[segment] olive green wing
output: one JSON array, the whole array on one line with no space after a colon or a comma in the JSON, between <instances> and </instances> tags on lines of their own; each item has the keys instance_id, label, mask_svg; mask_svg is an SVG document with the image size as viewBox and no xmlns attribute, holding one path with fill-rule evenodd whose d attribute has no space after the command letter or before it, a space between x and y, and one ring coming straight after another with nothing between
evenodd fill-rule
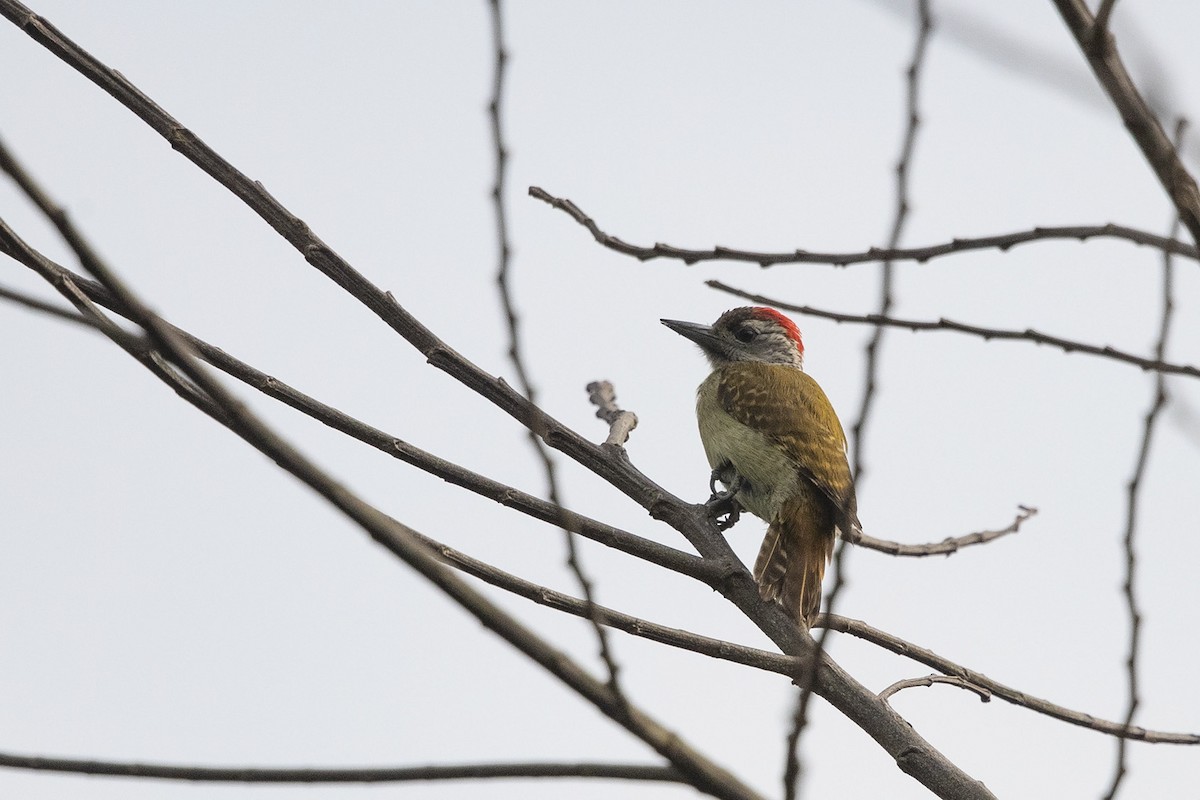
<instances>
[{"instance_id":1,"label":"olive green wing","mask_svg":"<svg viewBox=\"0 0 1200 800\"><path fill-rule=\"evenodd\" d=\"M802 473L848 517L851 524L857 523L853 481L846 455L846 436L829 400L815 380L801 370L781 365L746 362L726 366L717 388L718 400L724 410L737 421L762 433L781 447Z\"/></svg>"}]
</instances>

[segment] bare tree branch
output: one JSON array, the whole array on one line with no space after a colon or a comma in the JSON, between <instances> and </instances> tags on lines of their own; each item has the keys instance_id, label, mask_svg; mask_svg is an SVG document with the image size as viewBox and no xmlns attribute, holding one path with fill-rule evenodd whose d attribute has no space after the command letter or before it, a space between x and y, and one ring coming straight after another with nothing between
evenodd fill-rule
<instances>
[{"instance_id":1,"label":"bare tree branch","mask_svg":"<svg viewBox=\"0 0 1200 800\"><path fill-rule=\"evenodd\" d=\"M1110 98L1128 130L1156 175L1178 213L1182 224L1189 231L1194 243L1200 244L1200 189L1179 156L1178 152L1129 75L1117 51L1114 40L1104 24L1098 24L1083 0L1052 0L1080 48L1099 83Z\"/></svg>"},{"instance_id":2,"label":"bare tree branch","mask_svg":"<svg viewBox=\"0 0 1200 800\"><path fill-rule=\"evenodd\" d=\"M938 675L929 675L924 677L901 680L894 683L880 693L880 699L888 700L898 692L908 688L921 687L930 687L936 684L944 684L953 685L972 692L979 696L982 702L989 702L992 694L984 688L975 685L958 677Z\"/></svg>"},{"instance_id":3,"label":"bare tree branch","mask_svg":"<svg viewBox=\"0 0 1200 800\"><path fill-rule=\"evenodd\" d=\"M410 767L309 768L217 767L49 757L0 753L0 767L65 773L204 782L269 783L273 784L380 783L508 778L589 778L686 783L677 769L662 766L607 763L550 763L528 762L414 766Z\"/></svg>"},{"instance_id":4,"label":"bare tree branch","mask_svg":"<svg viewBox=\"0 0 1200 800\"><path fill-rule=\"evenodd\" d=\"M730 800L760 797L751 789L689 746L678 736L636 708L609 686L596 681L569 658L479 594L438 560L412 530L364 502L267 428L199 364L183 340L137 299L106 266L98 262L89 266L95 276L146 332L156 349L173 362L224 415L223 425L306 484L363 528L372 538L415 569L488 627L677 767L685 780L701 791ZM57 276L42 256L23 242L7 225L0 220L0 246L53 284ZM88 310L84 296L63 292L85 314Z\"/></svg>"},{"instance_id":5,"label":"bare tree branch","mask_svg":"<svg viewBox=\"0 0 1200 800\"><path fill-rule=\"evenodd\" d=\"M953 331L980 337L986 339L1027 341L1056 348L1068 353L1078 352L1134 365L1146 371L1200 378L1200 367L1187 364L1178 364L1128 353L1109 346L1099 346L1048 335L1032 329L1018 330L991 328L958 322L944 318L934 321L905 320L872 314L864 315L846 314L819 309L809 306L798 306L738 289L716 280L708 280L706 285L729 294L756 302L772 305L799 314L843 322L902 328L917 332L935 330Z\"/></svg>"},{"instance_id":6,"label":"bare tree branch","mask_svg":"<svg viewBox=\"0 0 1200 800\"><path fill-rule=\"evenodd\" d=\"M600 229L596 222L569 199L557 197L536 186L530 186L529 195L565 212L578 223L588 229L599 244L617 252L645 261L657 258L675 259L690 265L707 261L726 261L754 263L766 268L779 264L820 264L840 266L887 261L913 261L924 263L935 258L963 252L987 249L1006 251L1017 245L1045 240L1072 240L1085 241L1092 238L1114 238L1152 247L1193 259L1200 259L1200 250L1193 244L1124 226L1112 224L1085 226L1041 226L1028 230L984 237L956 237L949 242L915 248L871 247L863 251L843 253L809 251L801 249L788 252L763 252L717 246L706 250L688 249L660 243L649 246L633 245Z\"/></svg>"},{"instance_id":7,"label":"bare tree branch","mask_svg":"<svg viewBox=\"0 0 1200 800\"><path fill-rule=\"evenodd\" d=\"M1018 506L1019 512L1012 523L1008 527L1001 529L980 531L957 537L949 537L939 542L913 545L878 539L856 532L850 536L843 537L850 543L896 556L919 557L954 554L963 547L987 543L1010 534L1018 532L1023 523L1038 513L1037 508Z\"/></svg>"},{"instance_id":8,"label":"bare tree branch","mask_svg":"<svg viewBox=\"0 0 1200 800\"><path fill-rule=\"evenodd\" d=\"M492 98L489 104L489 111L495 156L495 173L492 194L496 220L498 247L497 283L502 307L508 324L509 342L508 354L516 372L519 388L532 405L537 403L537 397L522 355L519 317L510 286L511 248L509 242L505 195L508 152L504 140L501 114L505 72L508 56L504 43L502 14L500 0L489 0L495 65ZM555 463L546 446L532 428L526 432L530 445L542 466L546 482L548 500L558 508L563 507ZM566 563L579 585L586 603L594 603L593 584L583 567L572 531L565 524L562 528L566 549ZM588 616L597 639L599 655L608 672L609 685L617 695L621 695L619 676L620 668L611 649L605 629L594 616Z\"/></svg>"}]
</instances>

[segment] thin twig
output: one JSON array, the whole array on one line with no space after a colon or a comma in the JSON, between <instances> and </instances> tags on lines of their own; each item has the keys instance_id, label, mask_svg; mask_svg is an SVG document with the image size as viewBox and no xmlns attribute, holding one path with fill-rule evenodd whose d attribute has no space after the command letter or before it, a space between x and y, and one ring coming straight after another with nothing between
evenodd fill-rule
<instances>
[{"instance_id":1,"label":"thin twig","mask_svg":"<svg viewBox=\"0 0 1200 800\"><path fill-rule=\"evenodd\" d=\"M0 767L52 772L202 782L265 783L276 784L379 783L517 778L589 778L686 783L678 771L670 766L605 763L549 763L527 762L413 766L408 767L311 768L218 767L64 758L0 753Z\"/></svg>"},{"instance_id":2,"label":"thin twig","mask_svg":"<svg viewBox=\"0 0 1200 800\"><path fill-rule=\"evenodd\" d=\"M863 315L839 313L806 306L792 305L776 299L744 291L715 280L708 280L706 285L729 294L803 315L833 320L840 323L866 324L876 326L902 328L917 332L938 330L958 332L990 340L1003 340L1026 341L1059 349L1067 353L1082 353L1134 365L1146 371L1200 378L1200 367L1188 364L1170 363L1157 358L1139 356L1108 346L1098 346L1050 335L1031 329L1019 330L992 328L967 324L944 318L936 320L907 320L872 314Z\"/></svg>"},{"instance_id":3,"label":"thin twig","mask_svg":"<svg viewBox=\"0 0 1200 800\"><path fill-rule=\"evenodd\" d=\"M505 195L508 153L503 134L502 110L505 70L508 58L503 35L503 19L500 0L489 0L495 62L492 100L488 103L495 157L495 170L492 194L496 220L498 251L497 283L502 307L508 324L509 344L508 354L516 373L519 388L531 404L537 404L536 393L522 355L520 321L510 286L511 270L511 250L508 231ZM527 436L530 444L542 466L547 488L547 499L558 508L563 506L555 462L545 444L533 429L528 429ZM583 566L573 532L565 524L562 528L566 549L566 564L576 579L587 602L594 602L594 586ZM605 629L596 619L589 617L597 639L599 655L608 672L609 685L617 695L621 696L619 677L620 668L612 651Z\"/></svg>"},{"instance_id":4,"label":"thin twig","mask_svg":"<svg viewBox=\"0 0 1200 800\"><path fill-rule=\"evenodd\" d=\"M765 252L717 246L707 249L689 249L661 243L650 246L634 245L604 231L571 200L557 197L536 186L528 188L529 195L563 211L589 231L597 242L608 249L645 261L659 258L679 260L688 265L709 261L727 261L753 263L765 268L780 264L817 264L841 266L888 261L913 261L921 263L940 257L963 252L990 249L1006 251L1015 246L1036 241L1059 240L1086 241L1093 238L1114 238L1167 251L1185 257L1200 260L1200 248L1186 242L1115 224L1081 226L1038 226L1033 229L983 237L957 237L948 242L921 247L904 248L872 247L857 252L819 252L800 249L784 252Z\"/></svg>"},{"instance_id":5,"label":"thin twig","mask_svg":"<svg viewBox=\"0 0 1200 800\"><path fill-rule=\"evenodd\" d=\"M1155 426L1168 401L1165 375L1159 373L1154 376L1154 389L1151 403L1144 417L1142 437L1133 473L1127 485L1127 510L1123 546L1125 558L1125 576L1123 592L1130 625L1129 641L1126 661L1128 700L1124 722L1127 727L1131 725L1140 703L1138 662L1140 650L1142 618L1136 590L1137 566L1136 538L1140 491L1148 467ZM1159 360L1164 359L1174 311L1173 288L1173 257L1169 254L1163 254L1162 293L1160 323L1154 354ZM1122 738L1118 742L1114 774L1104 800L1114 800L1128 771L1126 739ZM1180 141L1186 129L1186 121L1180 120L1176 125L1175 142ZM1181 224L1176 214L1168 232L1173 235Z\"/></svg>"},{"instance_id":6,"label":"thin twig","mask_svg":"<svg viewBox=\"0 0 1200 800\"><path fill-rule=\"evenodd\" d=\"M1083 0L1053 0L1062 18L1078 44L1099 83L1110 98L1129 132L1158 178L1168 197L1177 210L1182 224L1189 232L1194 243L1200 245L1200 189L1180 157L1178 150L1167 135L1154 112L1145 101L1126 69L1106 27L1099 26Z\"/></svg>"},{"instance_id":7,"label":"thin twig","mask_svg":"<svg viewBox=\"0 0 1200 800\"><path fill-rule=\"evenodd\" d=\"M1002 537L1018 532L1024 522L1039 512L1036 508L1020 505L1018 513L1010 525L1002 529L980 531L956 537L949 537L941 541L922 544L907 544L870 537L857 531L843 538L852 544L896 556L909 557L923 557L937 555L952 555L964 547L988 543Z\"/></svg>"},{"instance_id":8,"label":"thin twig","mask_svg":"<svg viewBox=\"0 0 1200 800\"><path fill-rule=\"evenodd\" d=\"M930 687L936 684L942 684L953 685L972 692L979 696L982 702L989 702L992 694L985 688L978 686L958 677L939 675L929 675L924 677L906 679L895 682L880 693L879 697L883 700L888 700L898 692L908 688L921 687Z\"/></svg>"}]
</instances>

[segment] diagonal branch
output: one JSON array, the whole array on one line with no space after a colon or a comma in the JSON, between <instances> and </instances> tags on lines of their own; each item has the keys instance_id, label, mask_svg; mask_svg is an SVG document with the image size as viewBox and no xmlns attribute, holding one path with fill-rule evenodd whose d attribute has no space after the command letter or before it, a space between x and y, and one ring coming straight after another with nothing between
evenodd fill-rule
<instances>
[{"instance_id":1,"label":"diagonal branch","mask_svg":"<svg viewBox=\"0 0 1200 800\"><path fill-rule=\"evenodd\" d=\"M358 420L303 393L180 328L171 325L173 332L187 343L206 362L259 391L328 426L422 470L544 522L551 522L592 540L712 585L717 575L701 558L586 517L456 465ZM30 199L48 216L84 265L100 261L94 249L64 211L0 142L0 168L14 177ZM45 265L59 281L70 281L91 300L129 319L128 313L103 286L45 258ZM94 320L18 292L0 288L0 296L31 308L80 324L95 326Z\"/></svg>"},{"instance_id":2,"label":"diagonal branch","mask_svg":"<svg viewBox=\"0 0 1200 800\"><path fill-rule=\"evenodd\" d=\"M1177 150L1129 75L1117 51L1114 40L1102 21L1099 25L1083 0L1053 0L1067 27L1080 47L1097 80L1113 102L1127 129L1156 175L1178 213L1182 224L1189 232L1194 243L1200 245L1200 189L1182 161Z\"/></svg>"},{"instance_id":3,"label":"diagonal branch","mask_svg":"<svg viewBox=\"0 0 1200 800\"><path fill-rule=\"evenodd\" d=\"M639 536L569 510L556 507L551 503L436 456L394 436L358 420L290 386L178 327L171 326L174 333L185 341L206 362L255 389L324 424L428 473L539 520L562 526L591 540L712 585L719 577L718 572L699 557ZM121 314L121 306L103 287L47 259L46 264L58 280L71 282L89 299ZM0 297L14 296L16 301L76 323L97 327L93 320L9 290L0 289Z\"/></svg>"},{"instance_id":4,"label":"diagonal branch","mask_svg":"<svg viewBox=\"0 0 1200 800\"><path fill-rule=\"evenodd\" d=\"M1027 341L1056 348L1068 353L1078 352L1134 365L1146 371L1200 378L1200 368L1194 365L1170 363L1157 358L1139 356L1108 346L1098 346L1045 334L1032 329L1018 330L991 328L972 325L943 318L933 321L899 319L875 314L861 315L833 312L808 306L798 306L738 289L716 280L708 280L705 285L735 296L770 305L796 313L835 321L906 329L916 332L936 330L951 331L972 335L985 339Z\"/></svg>"},{"instance_id":5,"label":"diagonal branch","mask_svg":"<svg viewBox=\"0 0 1200 800\"><path fill-rule=\"evenodd\" d=\"M179 337L119 281L107 266L98 262L90 266L96 277L146 333L155 349L164 355L214 404L224 418L216 417L230 430L307 485L364 529L373 539L404 561L502 638L544 668L674 765L688 783L713 796L738 800L757 798L758 794L689 746L684 740L633 705L607 685L590 676L571 659L479 594L438 560L410 529L361 500L268 428L206 371ZM56 276L43 257L22 241L7 225L0 220L0 247L53 284ZM86 298L62 291L83 313L87 313Z\"/></svg>"},{"instance_id":6,"label":"diagonal branch","mask_svg":"<svg viewBox=\"0 0 1200 800\"><path fill-rule=\"evenodd\" d=\"M1029 230L984 237L956 237L949 242L915 248L875 247L855 252L820 252L798 249L788 252L764 252L717 246L704 250L682 248L660 242L650 246L633 245L604 231L571 200L554 196L539 187L530 186L528 192L531 196L563 211L589 231L597 242L608 249L645 261L657 258L675 259L690 265L706 261L728 261L754 263L766 268L779 264L822 264L840 266L887 261L913 261L924 263L935 258L963 252L988 249L1004 251L1021 244L1050 240L1087 240L1093 238L1114 238L1152 247L1193 259L1200 259L1200 250L1193 244L1128 227L1112 224L1085 226L1039 226Z\"/></svg>"}]
</instances>

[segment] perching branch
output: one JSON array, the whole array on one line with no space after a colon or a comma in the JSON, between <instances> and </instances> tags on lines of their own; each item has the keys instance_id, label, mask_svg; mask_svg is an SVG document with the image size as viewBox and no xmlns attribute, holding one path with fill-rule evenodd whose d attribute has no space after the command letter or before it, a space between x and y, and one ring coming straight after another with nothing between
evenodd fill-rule
<instances>
[{"instance_id":1,"label":"perching branch","mask_svg":"<svg viewBox=\"0 0 1200 800\"><path fill-rule=\"evenodd\" d=\"M531 196L565 212L578 223L588 229L598 243L611 250L645 261L657 258L675 259L690 265L707 261L727 261L753 263L765 268L780 264L819 264L841 266L888 261L912 261L923 263L939 257L970 251L989 249L1006 251L1015 246L1036 241L1059 240L1086 241L1093 238L1113 238L1152 247L1184 257L1200 260L1200 250L1195 245L1132 228L1113 224L1085 226L1039 226L1030 230L983 237L957 237L948 242L917 248L871 247L863 251L843 253L810 251L799 249L788 252L763 252L717 246L704 250L682 248L662 243L646 246L633 245L600 229L596 222L569 199L557 197L536 186L531 186L528 191Z\"/></svg>"},{"instance_id":2,"label":"perching branch","mask_svg":"<svg viewBox=\"0 0 1200 800\"><path fill-rule=\"evenodd\" d=\"M906 320L871 314L866 315L846 314L819 309L809 306L797 306L735 288L716 280L708 280L706 285L729 294L755 302L772 305L799 314L843 322L907 329L916 332L936 330L951 331L972 335L985 339L1027 341L1056 348L1068 353L1083 353L1134 365L1146 371L1200 378L1200 368L1192 365L1166 362L1158 358L1145 357L1125 352L1109 346L1099 346L1048 335L1032 329L1018 330L991 328L967 324L943 318L934 321Z\"/></svg>"}]
</instances>

